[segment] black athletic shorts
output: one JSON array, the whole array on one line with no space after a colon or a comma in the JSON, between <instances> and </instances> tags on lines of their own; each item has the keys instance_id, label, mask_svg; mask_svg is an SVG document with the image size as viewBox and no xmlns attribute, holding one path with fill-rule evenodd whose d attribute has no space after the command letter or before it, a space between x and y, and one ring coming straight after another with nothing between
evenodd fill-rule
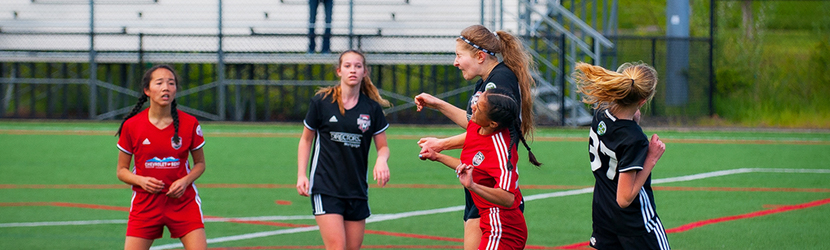
<instances>
[{"instance_id":1,"label":"black athletic shorts","mask_svg":"<svg viewBox=\"0 0 830 250\"><path fill-rule=\"evenodd\" d=\"M480 218L480 214L478 209L475 205L471 194L469 190L465 188L464 187L465 197L465 207L463 219L466 221L469 219L476 219ZM519 208L523 213L524 207L524 201L522 200L520 204Z\"/></svg>"},{"instance_id":2,"label":"black athletic shorts","mask_svg":"<svg viewBox=\"0 0 830 250\"><path fill-rule=\"evenodd\" d=\"M344 220L349 221L358 221L363 220L369 217L371 213L367 200L361 199L347 199L339 198L322 194L311 194L311 203L314 215L333 214L339 214L343 216Z\"/></svg>"},{"instance_id":3,"label":"black athletic shorts","mask_svg":"<svg viewBox=\"0 0 830 250\"><path fill-rule=\"evenodd\" d=\"M626 236L618 235L611 231L600 227L594 226L592 235L589 242L591 247L601 250L612 249L635 250L641 250L639 249L647 250L651 249L656 250L665 249L669 249L667 241L661 248L661 244L658 240L657 235L654 231L637 236Z\"/></svg>"}]
</instances>

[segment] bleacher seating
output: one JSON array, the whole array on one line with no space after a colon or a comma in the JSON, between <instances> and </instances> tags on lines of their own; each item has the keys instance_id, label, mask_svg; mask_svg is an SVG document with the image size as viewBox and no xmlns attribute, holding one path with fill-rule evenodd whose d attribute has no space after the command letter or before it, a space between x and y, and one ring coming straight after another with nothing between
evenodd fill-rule
<instances>
[{"instance_id":1,"label":"bleacher seating","mask_svg":"<svg viewBox=\"0 0 830 250\"><path fill-rule=\"evenodd\" d=\"M350 16L349 0L335 0L332 28L332 51L348 50L351 19L351 34L363 36L359 48L367 52L390 53L453 53L452 36L457 35L463 28L481 21L481 1L409 0L353 0L353 15ZM217 0L98 0L94 6L95 32L106 35L96 35L95 48L102 51L138 51L140 42L142 51L215 51L218 47L215 36L218 32L219 5ZM89 49L90 6L87 0L3 0L0 13L0 51L77 51ZM308 2L304 0L224 0L222 8L222 32L225 36L223 50L230 52L258 52L293 53L304 52L307 45ZM504 30L516 30L517 22L505 19ZM316 25L320 34L324 25L322 7ZM486 21L493 17L489 0L485 4ZM516 9L517 1L505 1L505 11ZM149 35L139 42L137 34ZM179 40L171 36L190 35ZM46 33L51 35L31 35L27 33Z\"/></svg>"}]
</instances>

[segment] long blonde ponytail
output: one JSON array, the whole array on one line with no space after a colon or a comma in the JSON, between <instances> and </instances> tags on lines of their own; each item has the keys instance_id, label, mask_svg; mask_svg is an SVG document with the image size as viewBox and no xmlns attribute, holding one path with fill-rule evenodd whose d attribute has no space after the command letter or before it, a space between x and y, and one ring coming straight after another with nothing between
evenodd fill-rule
<instances>
[{"instance_id":1,"label":"long blonde ponytail","mask_svg":"<svg viewBox=\"0 0 830 250\"><path fill-rule=\"evenodd\" d=\"M624 107L636 105L642 100L648 100L652 98L654 94L658 80L656 71L653 67L641 62L623 64L617 71L611 71L599 66L578 62L575 67L574 78L578 85L578 91L584 94L583 102L591 105L596 108L612 105L618 105Z\"/></svg>"},{"instance_id":2,"label":"long blonde ponytail","mask_svg":"<svg viewBox=\"0 0 830 250\"><path fill-rule=\"evenodd\" d=\"M480 47L489 51L501 54L505 65L517 76L521 99L521 118L522 122L521 126L522 134L528 138L532 138L533 131L535 127L534 124L533 98L531 90L535 85L535 81L531 74L531 69L535 69L535 63L531 60L531 56L525 49L520 39L504 31L491 32L485 27L481 25L473 25L462 30L461 36ZM477 49L470 45L468 47L471 51ZM497 57L488 54L487 57L492 57L498 60Z\"/></svg>"}]
</instances>

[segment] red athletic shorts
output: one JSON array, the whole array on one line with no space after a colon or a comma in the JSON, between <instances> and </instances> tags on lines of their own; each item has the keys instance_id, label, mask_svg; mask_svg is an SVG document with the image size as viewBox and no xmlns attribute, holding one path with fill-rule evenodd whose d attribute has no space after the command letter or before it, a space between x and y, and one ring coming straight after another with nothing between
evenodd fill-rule
<instances>
[{"instance_id":1,"label":"red athletic shorts","mask_svg":"<svg viewBox=\"0 0 830 250\"><path fill-rule=\"evenodd\" d=\"M199 197L195 190L189 188L182 197L176 199L168 197L164 193L152 194L144 192L133 192L133 196L126 234L127 236L131 236L148 239L157 239L162 237L163 227L167 226L171 238L180 238L192 231L197 229L204 228L203 216L201 209L201 202Z\"/></svg>"},{"instance_id":2,"label":"red athletic shorts","mask_svg":"<svg viewBox=\"0 0 830 250\"><path fill-rule=\"evenodd\" d=\"M501 209L496 207L483 209L479 207L479 211L481 216L480 225L482 232L482 236L478 250L484 250L498 249L501 250L520 250L525 248L527 237L527 229L523 212L519 209Z\"/></svg>"}]
</instances>

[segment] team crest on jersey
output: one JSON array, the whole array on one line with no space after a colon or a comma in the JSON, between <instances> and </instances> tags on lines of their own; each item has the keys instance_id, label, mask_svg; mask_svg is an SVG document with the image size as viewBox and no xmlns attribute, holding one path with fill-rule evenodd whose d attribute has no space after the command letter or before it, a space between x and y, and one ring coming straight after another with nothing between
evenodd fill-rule
<instances>
[{"instance_id":1,"label":"team crest on jersey","mask_svg":"<svg viewBox=\"0 0 830 250\"><path fill-rule=\"evenodd\" d=\"M491 82L490 82L488 83L487 83L485 87L485 92L486 90L495 89L497 87L495 83Z\"/></svg>"},{"instance_id":2,"label":"team crest on jersey","mask_svg":"<svg viewBox=\"0 0 830 250\"><path fill-rule=\"evenodd\" d=\"M359 128L362 132L366 132L369 128L370 124L371 126L370 116L366 114L360 114L358 119L357 120L357 124Z\"/></svg>"},{"instance_id":3,"label":"team crest on jersey","mask_svg":"<svg viewBox=\"0 0 830 250\"><path fill-rule=\"evenodd\" d=\"M174 149L178 150L182 145L182 139L180 136L179 141L177 144L174 140L174 137L171 137L171 145Z\"/></svg>"},{"instance_id":4,"label":"team crest on jersey","mask_svg":"<svg viewBox=\"0 0 830 250\"><path fill-rule=\"evenodd\" d=\"M483 153L481 153L480 151L476 153L472 160L472 164L475 166L479 166L483 161L485 157L484 157Z\"/></svg>"},{"instance_id":5,"label":"team crest on jersey","mask_svg":"<svg viewBox=\"0 0 830 250\"><path fill-rule=\"evenodd\" d=\"M606 132L607 127L604 121L600 121L600 122L597 126L597 132L600 136L605 134Z\"/></svg>"}]
</instances>

